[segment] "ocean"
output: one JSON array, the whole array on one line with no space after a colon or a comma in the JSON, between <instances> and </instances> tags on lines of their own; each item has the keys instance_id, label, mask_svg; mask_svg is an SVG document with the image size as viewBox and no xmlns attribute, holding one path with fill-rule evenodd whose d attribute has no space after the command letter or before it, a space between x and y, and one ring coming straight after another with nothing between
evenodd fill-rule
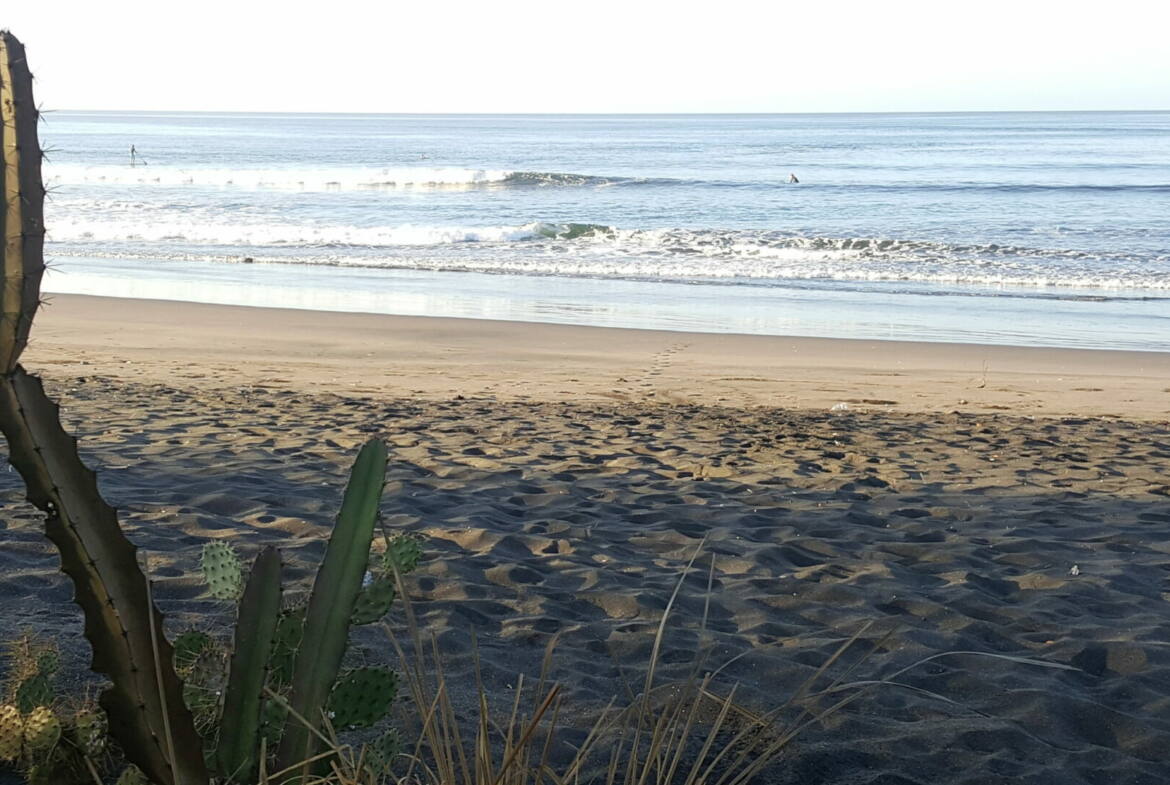
<instances>
[{"instance_id":1,"label":"ocean","mask_svg":"<svg viewBox=\"0 0 1170 785\"><path fill-rule=\"evenodd\" d=\"M302 308L720 332L1170 351L1170 112L618 116L360 115L61 112L45 114L47 255L53 260L45 291Z\"/></svg>"}]
</instances>

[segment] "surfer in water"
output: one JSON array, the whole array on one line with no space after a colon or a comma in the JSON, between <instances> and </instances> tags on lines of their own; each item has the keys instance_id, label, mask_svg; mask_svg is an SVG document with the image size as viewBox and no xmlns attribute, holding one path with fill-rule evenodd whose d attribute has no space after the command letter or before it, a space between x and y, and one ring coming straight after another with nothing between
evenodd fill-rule
<instances>
[{"instance_id":1,"label":"surfer in water","mask_svg":"<svg viewBox=\"0 0 1170 785\"><path fill-rule=\"evenodd\" d=\"M130 145L130 165L133 167L140 164L144 166L148 163L138 155L136 150L135 145Z\"/></svg>"},{"instance_id":2,"label":"surfer in water","mask_svg":"<svg viewBox=\"0 0 1170 785\"><path fill-rule=\"evenodd\" d=\"M794 173L790 173L789 177L787 181L788 183L792 183L799 184L799 180Z\"/></svg>"}]
</instances>

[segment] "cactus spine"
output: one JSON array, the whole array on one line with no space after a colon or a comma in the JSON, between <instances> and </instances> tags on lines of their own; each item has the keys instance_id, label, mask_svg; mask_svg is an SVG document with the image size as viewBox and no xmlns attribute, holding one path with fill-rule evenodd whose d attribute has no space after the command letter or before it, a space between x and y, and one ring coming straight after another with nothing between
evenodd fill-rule
<instances>
[{"instance_id":1,"label":"cactus spine","mask_svg":"<svg viewBox=\"0 0 1170 785\"><path fill-rule=\"evenodd\" d=\"M25 480L30 501L46 513L46 533L60 551L63 570L75 584L75 599L86 615L85 633L93 648L92 669L108 676L113 685L102 693L101 703L110 718L110 730L127 754L157 785L204 785L208 780L200 745L190 714L182 704L181 686L172 666L171 647L157 631L163 629L162 616L149 600L146 582L137 561L136 550L121 531L116 514L99 495L94 474L79 459L75 440L61 427L58 408L45 394L41 383L17 365L39 302L39 288L43 269L43 187L40 174L41 153L36 134L37 115L23 45L7 31L0 33L0 190L3 200L4 239L0 261L4 283L0 306L0 427L8 440L10 460Z\"/></svg>"}]
</instances>

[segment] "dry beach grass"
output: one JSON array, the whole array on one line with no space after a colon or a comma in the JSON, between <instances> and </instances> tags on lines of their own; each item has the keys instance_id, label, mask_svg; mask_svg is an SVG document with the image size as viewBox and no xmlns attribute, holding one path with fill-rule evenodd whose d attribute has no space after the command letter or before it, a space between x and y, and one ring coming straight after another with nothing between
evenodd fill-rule
<instances>
[{"instance_id":1,"label":"dry beach grass","mask_svg":"<svg viewBox=\"0 0 1170 785\"><path fill-rule=\"evenodd\" d=\"M942 411L944 369L924 372L922 386L939 408L858 403L845 411L761 406L756 382L704 392L702 363L689 380L646 360L647 391L618 400L591 392L648 338L638 335L608 354L605 333L586 352L589 331L570 327L568 372L588 380L581 395L531 357L545 353L549 333L538 328L486 390L487 364L469 355L465 372L376 363L376 372L415 373L398 391L352 386L347 375L386 346L369 333L348 334L354 362L343 367L282 355L260 332L242 332L214 358L156 335L133 315L110 337L51 308L27 362L44 373L134 541L149 552L159 600L173 625L227 618L227 608L204 597L195 562L203 541L228 538L247 553L275 543L301 579L315 569L354 447L371 435L383 435L392 446L384 523L425 537L428 559L407 581L420 631L435 644L455 714L474 725L480 683L506 720L519 675L560 684L563 744L580 743L606 702L640 693L663 612L700 541L703 551L683 582L662 636L656 683L687 684L697 656L720 671L712 689L757 714L776 706L860 630L860 638L833 666L853 679L881 677L942 651L974 651L1045 660L1074 668L1059 670L964 655L941 657L898 676L910 689L881 689L806 730L765 775L776 783L1159 783L1166 780L1170 730L1170 427L1166 420L1167 360L1151 354L1145 371L1097 377L1096 387L1117 386L1109 405L1129 417L1068 416L1063 399L1040 384L1020 399L1066 416L1024 417L998 409ZM4 546L0 559L0 608L10 629L31 628L65 642L65 666L79 679L87 658L69 588L15 474L4 474L2 490ZM872 377L838 371L836 398L884 400ZM356 656L373 662L399 659L381 630L363 629ZM430 348L433 355L473 338L446 322ZM193 343L220 328L188 319L182 328ZM345 316L323 341L346 340ZM176 324L196 312L195 306L174 306ZM391 618L392 630L406 629L401 608ZM674 336L699 346L710 336ZM267 328L279 334L287 311ZM910 390L916 376L892 380Z\"/></svg>"}]
</instances>

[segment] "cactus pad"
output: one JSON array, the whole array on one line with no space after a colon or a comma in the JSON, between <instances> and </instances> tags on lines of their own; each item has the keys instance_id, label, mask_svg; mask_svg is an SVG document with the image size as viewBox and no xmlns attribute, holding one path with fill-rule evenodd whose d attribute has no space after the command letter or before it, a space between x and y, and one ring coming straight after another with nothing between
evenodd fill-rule
<instances>
[{"instance_id":1,"label":"cactus pad","mask_svg":"<svg viewBox=\"0 0 1170 785\"><path fill-rule=\"evenodd\" d=\"M149 781L141 770L133 765L129 765L122 773L116 781L115 785L150 785Z\"/></svg>"},{"instance_id":2,"label":"cactus pad","mask_svg":"<svg viewBox=\"0 0 1170 785\"><path fill-rule=\"evenodd\" d=\"M413 571L421 560L422 552L419 542L415 537L408 535L399 535L390 540L382 557L382 569L392 576L394 565L402 575Z\"/></svg>"},{"instance_id":3,"label":"cactus pad","mask_svg":"<svg viewBox=\"0 0 1170 785\"><path fill-rule=\"evenodd\" d=\"M288 715L285 705L277 701L269 699L264 702L261 711L261 720L260 731L262 736L267 742L268 748L275 748L279 743Z\"/></svg>"},{"instance_id":4,"label":"cactus pad","mask_svg":"<svg viewBox=\"0 0 1170 785\"><path fill-rule=\"evenodd\" d=\"M397 693L397 675L389 670L378 668L358 668L343 674L336 683L330 696L329 709L335 729L340 729L371 726L384 717Z\"/></svg>"},{"instance_id":5,"label":"cactus pad","mask_svg":"<svg viewBox=\"0 0 1170 785\"><path fill-rule=\"evenodd\" d=\"M396 729L391 729L365 746L364 762L366 767L377 781L390 774L394 760L402 753L401 739Z\"/></svg>"},{"instance_id":6,"label":"cactus pad","mask_svg":"<svg viewBox=\"0 0 1170 785\"><path fill-rule=\"evenodd\" d=\"M183 670L194 666L202 654L214 647L214 642L210 635L204 632L196 630L188 630L177 636L174 642L174 663L177 669Z\"/></svg>"},{"instance_id":7,"label":"cactus pad","mask_svg":"<svg viewBox=\"0 0 1170 785\"><path fill-rule=\"evenodd\" d=\"M74 724L76 739L82 751L87 757L94 758L98 756L105 750L107 741L108 723L104 712L92 710L81 710L75 715Z\"/></svg>"},{"instance_id":8,"label":"cactus pad","mask_svg":"<svg viewBox=\"0 0 1170 785\"><path fill-rule=\"evenodd\" d=\"M47 676L55 673L59 666L60 658L58 651L54 648L49 648L37 654L36 661L37 672Z\"/></svg>"},{"instance_id":9,"label":"cactus pad","mask_svg":"<svg viewBox=\"0 0 1170 785\"><path fill-rule=\"evenodd\" d=\"M48 674L38 672L38 673L22 681L17 689L15 697L18 708L25 713L30 712L37 707L46 706L52 702L53 694Z\"/></svg>"},{"instance_id":10,"label":"cactus pad","mask_svg":"<svg viewBox=\"0 0 1170 785\"><path fill-rule=\"evenodd\" d=\"M35 753L47 751L53 747L60 738L62 730L61 723L52 710L44 706L38 706L25 718L24 727L24 741L29 750Z\"/></svg>"},{"instance_id":11,"label":"cactus pad","mask_svg":"<svg viewBox=\"0 0 1170 785\"><path fill-rule=\"evenodd\" d=\"M0 705L0 761L11 762L19 758L22 750L24 730L24 721L21 713L17 707L12 705Z\"/></svg>"},{"instance_id":12,"label":"cactus pad","mask_svg":"<svg viewBox=\"0 0 1170 785\"><path fill-rule=\"evenodd\" d=\"M376 579L368 585L363 587L356 600L351 622L356 625L362 625L377 622L386 615L396 595L393 577L385 577Z\"/></svg>"},{"instance_id":13,"label":"cactus pad","mask_svg":"<svg viewBox=\"0 0 1170 785\"><path fill-rule=\"evenodd\" d=\"M213 597L223 600L235 600L240 597L243 587L243 567L241 559L230 544L220 541L213 541L205 544L203 549L201 563L204 578Z\"/></svg>"},{"instance_id":14,"label":"cactus pad","mask_svg":"<svg viewBox=\"0 0 1170 785\"><path fill-rule=\"evenodd\" d=\"M302 640L306 608L301 606L282 612L277 624L269 667L270 676L277 687L291 682L296 653Z\"/></svg>"}]
</instances>

